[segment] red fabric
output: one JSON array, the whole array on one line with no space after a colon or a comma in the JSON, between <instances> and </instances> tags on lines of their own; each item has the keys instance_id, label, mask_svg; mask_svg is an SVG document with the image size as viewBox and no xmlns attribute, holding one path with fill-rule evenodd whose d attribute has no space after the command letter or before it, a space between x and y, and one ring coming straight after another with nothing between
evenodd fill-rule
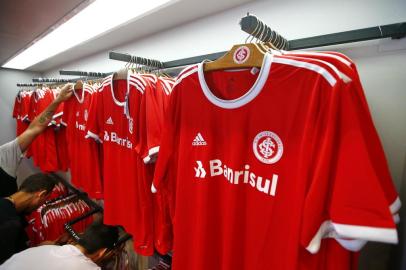
<instances>
[{"instance_id":1,"label":"red fabric","mask_svg":"<svg viewBox=\"0 0 406 270\"><path fill-rule=\"evenodd\" d=\"M64 225L68 222L87 213L91 209L87 204L80 200L75 200L64 203L65 198L52 203L45 204L32 213L27 218L29 225L25 228L29 237L31 246L35 246L44 241L55 241L62 235L65 233ZM88 225L92 223L93 220L91 216L73 225L74 230L79 233L83 232Z\"/></svg>"},{"instance_id":2,"label":"red fabric","mask_svg":"<svg viewBox=\"0 0 406 270\"><path fill-rule=\"evenodd\" d=\"M58 159L55 141L55 136L54 132L53 127L50 126L35 139L31 145L34 164L38 166L43 172L54 172L59 170ZM54 100L54 96L53 92L49 89L38 89L31 95L30 106L30 110L27 118L31 121L47 108L50 103Z\"/></svg>"},{"instance_id":3,"label":"red fabric","mask_svg":"<svg viewBox=\"0 0 406 270\"><path fill-rule=\"evenodd\" d=\"M354 103L357 110L356 115L359 120L364 137L363 138L367 144L367 148L372 158L371 160L385 195L388 205L392 206L391 212L394 216L399 209L394 207L398 197L397 192L390 175L382 146L372 120L366 99L355 64L349 58L342 54L334 52L288 52L288 56L299 56L314 59L319 59L332 64L343 74L352 80L344 85L343 94L348 94ZM319 265L322 269L347 269L352 263L353 269L358 269L358 261L359 253L349 251L337 244L335 240L331 239L327 239L323 241L324 248L329 252L319 252L318 257L320 258Z\"/></svg>"},{"instance_id":4,"label":"red fabric","mask_svg":"<svg viewBox=\"0 0 406 270\"><path fill-rule=\"evenodd\" d=\"M91 198L98 199L103 198L103 193L101 171L99 160L99 148L98 143L93 140L88 140L85 138L86 134L86 126L88 122L88 116L93 97L93 90L89 85L84 85L85 90L79 89L75 90L75 95L64 103L64 110L62 118L62 125L65 127L61 129L66 131L66 138L67 150L69 155L71 178L72 184L88 193Z\"/></svg>"},{"instance_id":5,"label":"red fabric","mask_svg":"<svg viewBox=\"0 0 406 270\"><path fill-rule=\"evenodd\" d=\"M394 241L395 228L385 197L365 146L362 130L358 122L354 121L354 105L352 100L342 94L341 84L325 69L298 61L285 61L276 57L269 68L263 67L259 75L248 71L222 71L208 72L199 77L192 67L180 77L172 93L154 178L154 184L167 198L174 231L173 269L312 269L304 262L313 255L304 249L314 244L312 240L325 220L349 226L356 237L362 237L362 233L351 226L365 226L386 229L392 234L384 241ZM348 237L348 233L328 229L327 233L336 233L336 237ZM204 78L215 97L209 100L210 90L201 85ZM264 86L247 92L256 81L259 86L264 79ZM225 109L214 104L220 99L229 100L222 103Z\"/></svg>"},{"instance_id":6,"label":"red fabric","mask_svg":"<svg viewBox=\"0 0 406 270\"><path fill-rule=\"evenodd\" d=\"M16 135L18 136L26 130L28 126L28 122L26 121L25 120L29 108L26 107L29 106L29 102L31 94L31 92L24 91L20 91L17 95L15 99L12 116L16 119Z\"/></svg>"},{"instance_id":7,"label":"red fabric","mask_svg":"<svg viewBox=\"0 0 406 270\"><path fill-rule=\"evenodd\" d=\"M361 127L364 134L364 138L371 156L376 157L370 160L373 162L374 169L377 173L389 205L392 205L398 198L398 194L392 180L388 167L383 148L373 122L367 102L355 64L349 58L342 54L334 52L310 53L291 52L287 55L297 55L299 56L323 60L333 64L338 70L350 78L352 81L345 84L345 93L348 93L354 103L357 110L357 118L359 118Z\"/></svg>"},{"instance_id":8,"label":"red fabric","mask_svg":"<svg viewBox=\"0 0 406 270\"><path fill-rule=\"evenodd\" d=\"M67 141L66 135L67 136L66 128L62 126L60 126L55 132L56 147L57 153L58 166L59 170L63 171L67 171L69 168L69 159Z\"/></svg>"},{"instance_id":9,"label":"red fabric","mask_svg":"<svg viewBox=\"0 0 406 270\"><path fill-rule=\"evenodd\" d=\"M89 122L87 126L87 135L97 140L102 141L103 153L104 209L104 220L105 224L121 225L134 236L134 248L140 255L153 255L153 227L152 196L145 181L146 168L139 156L140 150L140 139L139 128L141 103L147 82L141 78L132 75L126 80L112 81L112 76L107 77L100 88L95 101L91 106L89 113ZM128 102L125 101L128 92Z\"/></svg>"}]
</instances>

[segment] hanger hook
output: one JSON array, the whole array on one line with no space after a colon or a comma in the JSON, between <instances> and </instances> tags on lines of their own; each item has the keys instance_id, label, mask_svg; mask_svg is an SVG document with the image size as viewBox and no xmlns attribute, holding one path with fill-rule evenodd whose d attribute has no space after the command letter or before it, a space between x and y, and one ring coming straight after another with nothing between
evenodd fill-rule
<instances>
[{"instance_id":1,"label":"hanger hook","mask_svg":"<svg viewBox=\"0 0 406 270\"><path fill-rule=\"evenodd\" d=\"M260 41L263 43L264 43L264 38L265 40L266 35L268 32L269 27L265 24L264 23L264 28L262 33Z\"/></svg>"},{"instance_id":2,"label":"hanger hook","mask_svg":"<svg viewBox=\"0 0 406 270\"><path fill-rule=\"evenodd\" d=\"M278 35L278 42L277 49L281 50L280 49L282 48L283 40L282 36L279 34Z\"/></svg>"},{"instance_id":3,"label":"hanger hook","mask_svg":"<svg viewBox=\"0 0 406 270\"><path fill-rule=\"evenodd\" d=\"M267 25L265 32L264 31L264 35L261 39L263 44L264 43L266 42L269 31L269 27Z\"/></svg>"},{"instance_id":4,"label":"hanger hook","mask_svg":"<svg viewBox=\"0 0 406 270\"><path fill-rule=\"evenodd\" d=\"M285 50L286 49L287 41L286 39L282 37L283 42L282 49L283 50Z\"/></svg>"},{"instance_id":5,"label":"hanger hook","mask_svg":"<svg viewBox=\"0 0 406 270\"><path fill-rule=\"evenodd\" d=\"M260 26L256 35L255 43L258 43L260 40L260 38L262 34L263 28L263 24L261 20L260 22Z\"/></svg>"},{"instance_id":6,"label":"hanger hook","mask_svg":"<svg viewBox=\"0 0 406 270\"><path fill-rule=\"evenodd\" d=\"M254 16L257 20L257 22L256 26L254 30L251 34L251 38L249 42L249 43L253 43L252 42L255 37L255 33L256 34L260 25L260 21Z\"/></svg>"}]
</instances>

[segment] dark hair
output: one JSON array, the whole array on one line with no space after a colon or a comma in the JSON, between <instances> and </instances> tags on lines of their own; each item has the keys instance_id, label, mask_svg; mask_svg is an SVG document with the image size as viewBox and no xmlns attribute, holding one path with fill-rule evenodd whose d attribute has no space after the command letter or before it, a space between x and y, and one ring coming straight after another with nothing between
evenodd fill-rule
<instances>
[{"instance_id":1,"label":"dark hair","mask_svg":"<svg viewBox=\"0 0 406 270\"><path fill-rule=\"evenodd\" d=\"M19 189L21 191L32 193L45 190L49 193L52 191L56 183L56 181L52 176L45 174L41 173L37 173L30 176L24 180Z\"/></svg>"},{"instance_id":2,"label":"dark hair","mask_svg":"<svg viewBox=\"0 0 406 270\"><path fill-rule=\"evenodd\" d=\"M114 245L118 240L119 234L117 226L104 225L104 224L97 222L92 223L81 236L79 240L79 244L86 249L86 250L90 255L100 249L104 248L113 249Z\"/></svg>"}]
</instances>

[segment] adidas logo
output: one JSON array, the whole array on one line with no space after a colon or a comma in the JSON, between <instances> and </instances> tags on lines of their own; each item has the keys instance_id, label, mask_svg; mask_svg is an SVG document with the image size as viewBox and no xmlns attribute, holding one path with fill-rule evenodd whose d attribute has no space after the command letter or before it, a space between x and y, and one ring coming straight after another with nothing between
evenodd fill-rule
<instances>
[{"instance_id":1,"label":"adidas logo","mask_svg":"<svg viewBox=\"0 0 406 270\"><path fill-rule=\"evenodd\" d=\"M113 118L109 117L106 122L106 124L113 125L114 124L112 119Z\"/></svg>"},{"instance_id":2,"label":"adidas logo","mask_svg":"<svg viewBox=\"0 0 406 270\"><path fill-rule=\"evenodd\" d=\"M207 145L207 143L203 138L200 132L196 135L196 136L192 143L193 146Z\"/></svg>"}]
</instances>

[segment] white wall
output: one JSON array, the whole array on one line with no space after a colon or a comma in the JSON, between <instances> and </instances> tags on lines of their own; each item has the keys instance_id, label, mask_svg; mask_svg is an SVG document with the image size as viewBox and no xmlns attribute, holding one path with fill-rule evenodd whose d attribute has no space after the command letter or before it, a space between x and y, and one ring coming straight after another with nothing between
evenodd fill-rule
<instances>
[{"instance_id":1,"label":"white wall","mask_svg":"<svg viewBox=\"0 0 406 270\"><path fill-rule=\"evenodd\" d=\"M228 50L232 44L244 42L247 34L240 30L239 21L248 11L256 15L273 28L289 39L294 39L367 27L406 21L406 1L402 0L362 0L354 1L348 0L334 1L312 0L308 1L292 0L274 0L270 1L258 1L245 5L171 29L112 49L113 50L156 59L163 61L172 60L209 53ZM103 72L116 70L124 66L123 62L109 60L107 50L99 53L45 72L46 76L59 76L58 70L63 69L70 70L74 69L93 70ZM165 23L165 18L160 19Z\"/></svg>"},{"instance_id":2,"label":"white wall","mask_svg":"<svg viewBox=\"0 0 406 270\"><path fill-rule=\"evenodd\" d=\"M273 1L258 1L168 30L119 47L111 50L166 61L204 54L227 50L234 44L243 43L247 35L241 31L238 24L239 20L248 11L256 15L273 28L289 39L294 39L337 32L406 21L406 0L365 0L353 1L349 0L333 1L315 0L311 1L275 0ZM356 44L334 46L335 50L344 52L356 62L376 126L381 137L395 184L400 191L402 182L406 184L405 173L406 155L406 105L406 39L398 41L388 40L373 41ZM93 55L46 72L45 76L56 77L59 69L72 70L83 70L105 72L113 71L122 68L125 63L108 60L108 51ZM371 248L362 256L362 269L389 269L388 263L391 259L387 251L391 246ZM406 203L406 194L402 195Z\"/></svg>"},{"instance_id":3,"label":"white wall","mask_svg":"<svg viewBox=\"0 0 406 270\"><path fill-rule=\"evenodd\" d=\"M29 72L0 68L0 140L0 145L12 140L16 137L16 121L12 118L12 114L14 102L18 89L15 83L31 83L33 78L40 77L40 74L32 72ZM24 179L31 174L38 171L32 164L31 160L23 159L18 171L17 176L18 182Z\"/></svg>"}]
</instances>

